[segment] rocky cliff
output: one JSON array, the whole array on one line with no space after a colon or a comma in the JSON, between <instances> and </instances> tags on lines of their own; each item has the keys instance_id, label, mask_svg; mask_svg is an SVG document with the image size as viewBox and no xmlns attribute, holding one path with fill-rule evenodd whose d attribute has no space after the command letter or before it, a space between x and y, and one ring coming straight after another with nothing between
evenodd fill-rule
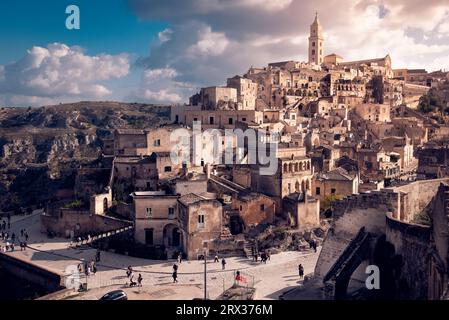
<instances>
[{"instance_id":1,"label":"rocky cliff","mask_svg":"<svg viewBox=\"0 0 449 320\"><path fill-rule=\"evenodd\" d=\"M0 211L7 210L17 206L28 205L33 201L45 200L63 186L71 187L74 171L81 166L93 162L101 156L102 140L110 137L115 128L143 128L155 126L166 121L169 115L170 107L139 104L132 104L113 102L82 102L78 103L36 108L0 108ZM26 199L29 194L33 194L33 199Z\"/></svg>"}]
</instances>

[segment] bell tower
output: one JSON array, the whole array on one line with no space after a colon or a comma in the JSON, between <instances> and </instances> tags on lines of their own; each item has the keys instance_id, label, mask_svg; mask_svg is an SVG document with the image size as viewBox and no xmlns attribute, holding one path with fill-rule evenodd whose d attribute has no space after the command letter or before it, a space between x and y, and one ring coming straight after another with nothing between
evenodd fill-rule
<instances>
[{"instance_id":1,"label":"bell tower","mask_svg":"<svg viewBox=\"0 0 449 320\"><path fill-rule=\"evenodd\" d=\"M309 47L309 63L312 64L321 65L324 61L324 44L323 31L322 27L318 18L318 13L316 13L315 19L310 28Z\"/></svg>"}]
</instances>

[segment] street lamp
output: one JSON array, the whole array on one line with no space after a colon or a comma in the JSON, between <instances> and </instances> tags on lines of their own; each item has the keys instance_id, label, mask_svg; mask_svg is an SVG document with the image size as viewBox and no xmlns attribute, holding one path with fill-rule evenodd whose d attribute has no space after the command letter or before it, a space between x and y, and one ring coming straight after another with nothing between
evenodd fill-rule
<instances>
[{"instance_id":1,"label":"street lamp","mask_svg":"<svg viewBox=\"0 0 449 320\"><path fill-rule=\"evenodd\" d=\"M207 300L207 263L206 252L206 248L204 251L204 300Z\"/></svg>"}]
</instances>

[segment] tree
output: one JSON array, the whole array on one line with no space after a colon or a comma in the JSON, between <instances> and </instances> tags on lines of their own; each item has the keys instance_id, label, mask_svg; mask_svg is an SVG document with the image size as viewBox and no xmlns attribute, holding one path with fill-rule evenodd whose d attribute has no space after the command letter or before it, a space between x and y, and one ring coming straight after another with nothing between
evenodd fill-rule
<instances>
[{"instance_id":1,"label":"tree","mask_svg":"<svg viewBox=\"0 0 449 320\"><path fill-rule=\"evenodd\" d=\"M429 92L421 97L419 103L418 110L424 113L432 113L439 112L442 114L444 111L445 107L442 101L442 100L435 89L430 89Z\"/></svg>"},{"instance_id":2,"label":"tree","mask_svg":"<svg viewBox=\"0 0 449 320\"><path fill-rule=\"evenodd\" d=\"M323 202L323 204L321 208L323 210L327 210L331 209L333 203L335 202L343 199L343 196L338 194L331 194L326 196Z\"/></svg>"}]
</instances>

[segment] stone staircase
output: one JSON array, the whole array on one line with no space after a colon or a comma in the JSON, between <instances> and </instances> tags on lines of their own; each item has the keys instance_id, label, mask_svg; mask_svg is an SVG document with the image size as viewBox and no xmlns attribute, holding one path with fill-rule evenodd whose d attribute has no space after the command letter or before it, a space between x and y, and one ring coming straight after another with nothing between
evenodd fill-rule
<instances>
[{"instance_id":1,"label":"stone staircase","mask_svg":"<svg viewBox=\"0 0 449 320\"><path fill-rule=\"evenodd\" d=\"M253 257L254 251L256 248L256 244L254 239L248 239L250 240L245 240L243 249L246 257L249 259L252 259Z\"/></svg>"}]
</instances>

